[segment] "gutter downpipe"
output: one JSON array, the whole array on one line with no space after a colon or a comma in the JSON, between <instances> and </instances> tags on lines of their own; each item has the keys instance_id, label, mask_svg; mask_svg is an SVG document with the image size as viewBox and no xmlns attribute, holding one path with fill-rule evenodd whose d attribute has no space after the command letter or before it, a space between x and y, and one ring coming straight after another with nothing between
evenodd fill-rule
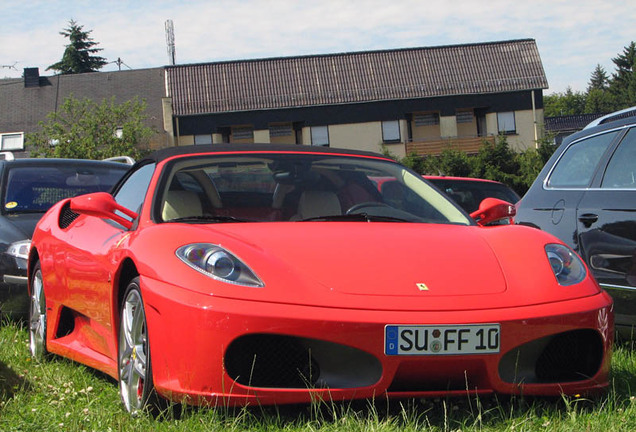
<instances>
[{"instance_id":1,"label":"gutter downpipe","mask_svg":"<svg viewBox=\"0 0 636 432\"><path fill-rule=\"evenodd\" d=\"M535 100L535 91L531 89L531 95L532 105L534 133L535 148L538 149L539 146L538 141L538 131L537 118Z\"/></svg>"}]
</instances>

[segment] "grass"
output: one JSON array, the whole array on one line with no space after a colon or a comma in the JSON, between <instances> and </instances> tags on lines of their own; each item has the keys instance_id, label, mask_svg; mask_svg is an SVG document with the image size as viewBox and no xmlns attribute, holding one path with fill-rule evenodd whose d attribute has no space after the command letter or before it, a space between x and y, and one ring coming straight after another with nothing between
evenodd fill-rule
<instances>
[{"instance_id":1,"label":"grass","mask_svg":"<svg viewBox=\"0 0 636 432\"><path fill-rule=\"evenodd\" d=\"M0 431L260 431L264 432L323 431L407 431L636 431L636 397L632 395L632 389L636 389L636 351L627 346L618 346L615 351L612 369L612 387L606 395L594 400L576 398L532 399L518 397L502 398L492 397L397 401L358 401L344 404L326 403L286 407L216 408L185 407L177 419L170 410L156 418L148 416L130 417L121 407L116 383L110 378L83 366L58 357L39 364L30 359L28 351L28 333L20 324L4 323L0 328Z\"/></svg>"}]
</instances>

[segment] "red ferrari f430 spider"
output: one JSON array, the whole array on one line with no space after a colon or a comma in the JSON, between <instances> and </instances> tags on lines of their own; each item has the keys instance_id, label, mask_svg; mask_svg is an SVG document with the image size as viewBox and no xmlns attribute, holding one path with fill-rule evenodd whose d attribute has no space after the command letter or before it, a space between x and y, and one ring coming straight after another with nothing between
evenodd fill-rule
<instances>
[{"instance_id":1,"label":"red ferrari f430 spider","mask_svg":"<svg viewBox=\"0 0 636 432\"><path fill-rule=\"evenodd\" d=\"M608 385L613 328L612 301L591 276L582 260L558 239L542 231L522 226L486 226L489 222L515 214L513 205L494 199L486 199L472 217L416 173L386 157L371 153L300 146L253 145L175 147L161 150L136 164L112 190L63 200L48 211L35 230L29 255L30 351L35 358L57 353L117 378L124 407L132 413L165 401L229 405L303 403L318 399L341 400L377 397L417 397L489 393L539 395L601 393Z\"/></svg>"}]
</instances>

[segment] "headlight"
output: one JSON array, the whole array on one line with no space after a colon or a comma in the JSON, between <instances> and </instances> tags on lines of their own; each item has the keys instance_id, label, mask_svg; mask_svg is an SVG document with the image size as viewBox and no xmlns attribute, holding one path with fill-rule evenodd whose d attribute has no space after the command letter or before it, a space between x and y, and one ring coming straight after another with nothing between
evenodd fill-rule
<instances>
[{"instance_id":1,"label":"headlight","mask_svg":"<svg viewBox=\"0 0 636 432\"><path fill-rule=\"evenodd\" d=\"M560 244L547 244L545 248L548 260L559 284L563 286L567 286L576 284L582 281L586 276L586 270L584 264L578 255L565 246Z\"/></svg>"},{"instance_id":2,"label":"headlight","mask_svg":"<svg viewBox=\"0 0 636 432\"><path fill-rule=\"evenodd\" d=\"M191 267L200 272L217 280L233 284L254 287L264 287L263 283L248 266L227 250L217 245L205 243L197 243L183 246L176 250L177 257Z\"/></svg>"},{"instance_id":3,"label":"headlight","mask_svg":"<svg viewBox=\"0 0 636 432\"><path fill-rule=\"evenodd\" d=\"M28 258L31 242L31 240L23 240L12 243L7 250L7 254L14 257L23 259L27 260Z\"/></svg>"}]
</instances>

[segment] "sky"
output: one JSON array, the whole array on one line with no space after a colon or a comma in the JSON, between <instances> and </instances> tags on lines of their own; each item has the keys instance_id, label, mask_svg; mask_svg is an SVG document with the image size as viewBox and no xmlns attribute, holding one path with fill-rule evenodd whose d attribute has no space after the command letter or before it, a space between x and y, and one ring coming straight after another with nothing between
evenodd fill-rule
<instances>
[{"instance_id":1,"label":"sky","mask_svg":"<svg viewBox=\"0 0 636 432\"><path fill-rule=\"evenodd\" d=\"M61 59L68 39L59 34L73 19L86 30L102 50L99 54L110 62L102 71L161 67L169 63L166 39L166 21L172 20L177 65L220 61L465 44L530 38L536 41L549 84L546 95L568 90L585 92L593 70L599 63L610 77L615 70L614 59L636 38L636 0L509 0L310 0L130 0L0 0L3 30L0 34L0 78L19 78L26 67L39 67L41 75L54 75L45 69Z\"/></svg>"}]
</instances>

